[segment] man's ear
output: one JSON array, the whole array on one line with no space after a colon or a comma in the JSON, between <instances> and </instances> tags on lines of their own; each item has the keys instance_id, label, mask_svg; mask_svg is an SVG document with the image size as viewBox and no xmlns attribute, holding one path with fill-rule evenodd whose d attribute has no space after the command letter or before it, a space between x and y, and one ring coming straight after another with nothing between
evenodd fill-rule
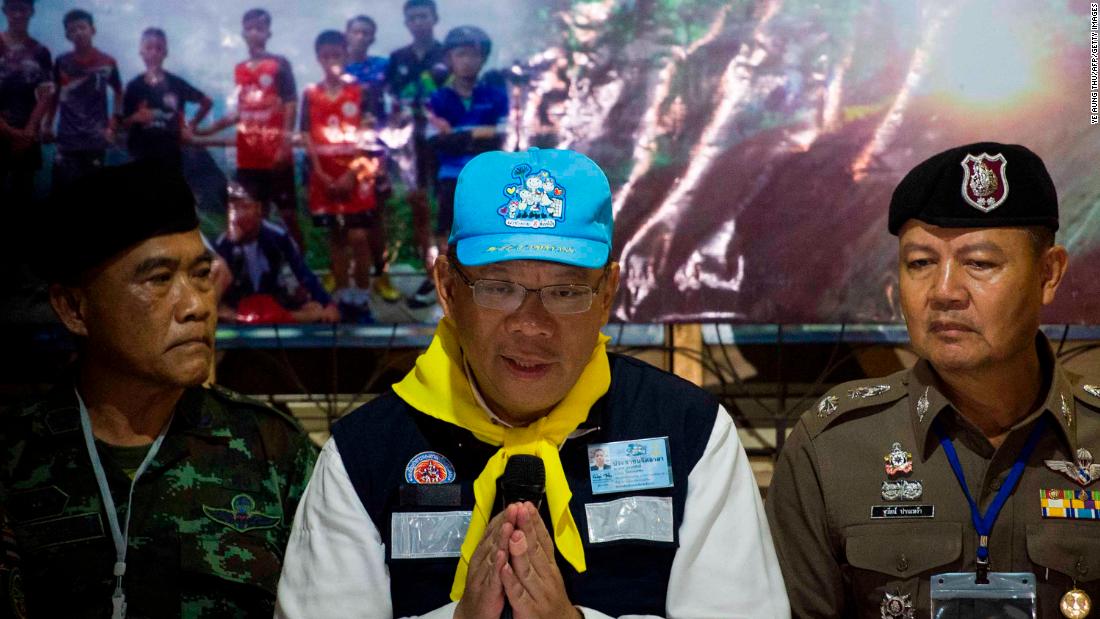
<instances>
[{"instance_id":1,"label":"man's ear","mask_svg":"<svg viewBox=\"0 0 1100 619\"><path fill-rule=\"evenodd\" d=\"M435 284L438 302L446 317L454 318L452 311L453 305L455 279L449 256L444 254L437 257L433 266L433 280Z\"/></svg>"},{"instance_id":2,"label":"man's ear","mask_svg":"<svg viewBox=\"0 0 1100 619\"><path fill-rule=\"evenodd\" d=\"M79 288L70 287L55 283L49 286L49 299L52 307L60 320L69 331L75 335L85 337L89 334L85 320L85 295Z\"/></svg>"},{"instance_id":3,"label":"man's ear","mask_svg":"<svg viewBox=\"0 0 1100 619\"><path fill-rule=\"evenodd\" d=\"M1055 294L1068 268L1069 257L1066 249L1059 244L1045 250L1042 260L1043 265L1042 296L1044 306L1054 302Z\"/></svg>"}]
</instances>

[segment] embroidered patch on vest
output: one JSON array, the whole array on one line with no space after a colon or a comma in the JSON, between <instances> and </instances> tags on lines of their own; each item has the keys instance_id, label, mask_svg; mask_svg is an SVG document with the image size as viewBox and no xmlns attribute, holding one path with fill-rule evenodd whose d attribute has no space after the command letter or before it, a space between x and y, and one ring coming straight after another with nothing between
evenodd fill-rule
<instances>
[{"instance_id":1,"label":"embroidered patch on vest","mask_svg":"<svg viewBox=\"0 0 1100 619\"><path fill-rule=\"evenodd\" d=\"M451 462L443 455L433 451L426 451L418 454L410 460L405 469L405 479L408 484L423 484L427 485L452 483L456 477L455 469Z\"/></svg>"}]
</instances>

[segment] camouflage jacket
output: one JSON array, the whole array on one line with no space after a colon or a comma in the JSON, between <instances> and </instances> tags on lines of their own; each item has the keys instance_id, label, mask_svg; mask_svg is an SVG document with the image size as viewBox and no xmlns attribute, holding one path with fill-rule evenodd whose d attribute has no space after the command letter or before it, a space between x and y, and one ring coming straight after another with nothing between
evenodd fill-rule
<instances>
[{"instance_id":1,"label":"camouflage jacket","mask_svg":"<svg viewBox=\"0 0 1100 619\"><path fill-rule=\"evenodd\" d=\"M287 537L300 498L312 471L317 450L297 423L270 408L222 388L193 388L184 392L162 446L134 488L125 584L129 618L271 616ZM31 404L0 415L0 501L5 507L20 550L27 608L31 617L106 617L110 615L115 547L81 430L75 394L66 386ZM123 526L131 480L102 444L99 452Z\"/></svg>"}]
</instances>

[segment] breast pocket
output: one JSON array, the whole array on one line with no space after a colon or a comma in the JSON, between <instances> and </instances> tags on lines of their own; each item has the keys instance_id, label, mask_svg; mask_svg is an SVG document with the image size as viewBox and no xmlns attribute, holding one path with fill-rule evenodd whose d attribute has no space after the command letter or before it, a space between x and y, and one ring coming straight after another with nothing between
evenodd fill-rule
<instances>
[{"instance_id":1,"label":"breast pocket","mask_svg":"<svg viewBox=\"0 0 1100 619\"><path fill-rule=\"evenodd\" d=\"M1026 532L1028 557L1035 566L1034 570L1040 587L1040 598L1057 599L1075 586L1085 591L1094 600L1100 599L1100 523L1076 523L1061 521L1048 521L1028 525Z\"/></svg>"},{"instance_id":2,"label":"breast pocket","mask_svg":"<svg viewBox=\"0 0 1100 619\"><path fill-rule=\"evenodd\" d=\"M284 521L281 506L268 498L266 493L252 489L243 490L211 486L195 493L198 512L193 514L193 520L179 520L177 530L182 571L198 586L226 591L244 586L254 590L244 597L273 598L281 569L287 525Z\"/></svg>"},{"instance_id":3,"label":"breast pocket","mask_svg":"<svg viewBox=\"0 0 1100 619\"><path fill-rule=\"evenodd\" d=\"M880 606L888 594L892 596L906 596L916 610L915 616L928 615L929 579L933 573L956 571L961 568L962 528L958 522L925 523L879 523L853 526L845 530L845 547L854 606L864 612L866 617L880 618Z\"/></svg>"}]
</instances>

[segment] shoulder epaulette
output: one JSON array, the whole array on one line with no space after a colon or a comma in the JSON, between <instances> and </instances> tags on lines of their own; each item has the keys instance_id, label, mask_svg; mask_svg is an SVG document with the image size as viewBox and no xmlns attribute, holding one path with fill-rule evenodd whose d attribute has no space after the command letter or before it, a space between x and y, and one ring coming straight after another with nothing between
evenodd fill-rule
<instances>
[{"instance_id":1,"label":"shoulder epaulette","mask_svg":"<svg viewBox=\"0 0 1100 619\"><path fill-rule=\"evenodd\" d=\"M825 430L838 419L853 411L894 402L907 395L906 379L908 372L904 370L885 377L863 379L838 385L819 398L802 417L811 437L815 437Z\"/></svg>"},{"instance_id":2,"label":"shoulder epaulette","mask_svg":"<svg viewBox=\"0 0 1100 619\"><path fill-rule=\"evenodd\" d=\"M301 423L294 417L261 401L219 385L209 385L209 391L218 399L232 405L241 405L276 416L300 430L302 429Z\"/></svg>"}]
</instances>

